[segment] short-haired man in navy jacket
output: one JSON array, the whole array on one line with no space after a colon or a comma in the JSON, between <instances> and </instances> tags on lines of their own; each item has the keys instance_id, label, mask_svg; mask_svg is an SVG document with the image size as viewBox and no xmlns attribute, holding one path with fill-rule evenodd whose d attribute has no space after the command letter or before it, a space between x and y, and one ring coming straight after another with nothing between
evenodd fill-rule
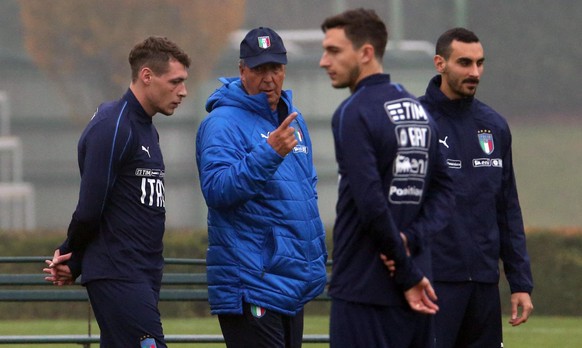
<instances>
[{"instance_id":1,"label":"short-haired man in navy jacket","mask_svg":"<svg viewBox=\"0 0 582 348\"><path fill-rule=\"evenodd\" d=\"M453 204L452 182L446 173L445 162L438 150L437 133L434 122L416 99L401 86L391 83L389 75L383 73L382 61L387 41L387 28L374 11L359 8L326 19L321 26L325 34L320 66L326 70L334 88L349 88L352 94L335 111L332 121L336 157L340 174L337 214L333 235L333 267L329 293L332 298L330 325L331 347L369 347L424 348L432 346L432 316L439 308L432 302L436 299L430 282L430 236L443 228L452 212ZM382 256L394 259L395 272L383 263Z\"/></svg>"},{"instance_id":2,"label":"short-haired man in navy jacket","mask_svg":"<svg viewBox=\"0 0 582 348\"><path fill-rule=\"evenodd\" d=\"M526 250L526 241L512 163L511 138L510 130L505 119L491 108L474 97L483 71L484 55L483 47L474 33L464 28L454 28L443 33L437 41L434 65L439 74L430 81L425 95L419 98L424 107L435 119L439 127L439 144L448 164L448 170L455 182L456 210L450 224L434 238L432 253L435 289L439 297L438 303L441 311L435 316L437 347L503 347L500 303L498 286L499 278L499 259L503 261L505 273L511 289L511 304L512 310L510 322L514 327L526 322L533 308L530 296L533 286L529 257Z\"/></svg>"},{"instance_id":3,"label":"short-haired man in navy jacket","mask_svg":"<svg viewBox=\"0 0 582 348\"><path fill-rule=\"evenodd\" d=\"M101 331L100 347L166 347L158 307L158 302L163 269L163 238L165 227L165 190L164 185L165 167L159 141L159 136L152 119L157 114L172 115L187 93L185 82L191 60L184 51L167 38L152 36L135 45L128 56L131 69L131 83L127 91L119 100L101 104L82 133L78 145L78 162L81 175L79 199L68 228L67 239L55 252L53 260L48 260L47 280L59 285L69 284L82 273L82 284L86 287L92 307Z\"/></svg>"}]
</instances>

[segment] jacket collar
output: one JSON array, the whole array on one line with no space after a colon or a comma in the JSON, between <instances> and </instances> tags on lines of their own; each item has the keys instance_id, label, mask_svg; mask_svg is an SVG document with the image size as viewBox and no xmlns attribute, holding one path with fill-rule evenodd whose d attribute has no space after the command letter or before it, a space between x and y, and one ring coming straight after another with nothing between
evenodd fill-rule
<instances>
[{"instance_id":1,"label":"jacket collar","mask_svg":"<svg viewBox=\"0 0 582 348\"><path fill-rule=\"evenodd\" d=\"M464 111L468 109L473 105L474 97L469 97L458 99L450 100L440 89L442 79L441 75L435 75L430 81L428 86L426 90L426 95L429 100L433 103L437 104L445 110L450 114L454 115Z\"/></svg>"},{"instance_id":2,"label":"jacket collar","mask_svg":"<svg viewBox=\"0 0 582 348\"><path fill-rule=\"evenodd\" d=\"M146 112L129 87L121 99L126 101L131 109L133 114L137 116L137 118L140 122L147 123L152 123L152 118Z\"/></svg>"},{"instance_id":3,"label":"jacket collar","mask_svg":"<svg viewBox=\"0 0 582 348\"><path fill-rule=\"evenodd\" d=\"M377 84L386 83L386 82L390 83L390 75L388 74L383 74L379 73L377 74L373 74L366 77L359 81L355 88L354 93L360 89L366 86Z\"/></svg>"}]
</instances>

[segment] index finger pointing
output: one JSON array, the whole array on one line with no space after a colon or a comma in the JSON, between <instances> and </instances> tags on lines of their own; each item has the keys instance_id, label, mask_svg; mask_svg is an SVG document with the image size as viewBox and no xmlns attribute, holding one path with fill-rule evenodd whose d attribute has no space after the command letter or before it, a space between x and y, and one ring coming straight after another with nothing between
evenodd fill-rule
<instances>
[{"instance_id":1,"label":"index finger pointing","mask_svg":"<svg viewBox=\"0 0 582 348\"><path fill-rule=\"evenodd\" d=\"M285 129L294 121L298 114L297 112L294 112L292 113L286 117L280 125L279 128L281 129Z\"/></svg>"}]
</instances>

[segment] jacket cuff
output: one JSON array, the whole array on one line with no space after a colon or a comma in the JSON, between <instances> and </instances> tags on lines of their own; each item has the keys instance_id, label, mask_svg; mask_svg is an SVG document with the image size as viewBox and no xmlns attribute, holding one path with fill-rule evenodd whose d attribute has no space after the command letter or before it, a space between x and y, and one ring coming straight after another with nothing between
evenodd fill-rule
<instances>
[{"instance_id":1,"label":"jacket cuff","mask_svg":"<svg viewBox=\"0 0 582 348\"><path fill-rule=\"evenodd\" d=\"M523 287L517 286L510 286L510 290L511 294L520 292L524 292L530 294L530 296L533 290L533 287L527 286Z\"/></svg>"},{"instance_id":2,"label":"jacket cuff","mask_svg":"<svg viewBox=\"0 0 582 348\"><path fill-rule=\"evenodd\" d=\"M77 279L81 274L82 272L82 257L83 256L79 257L75 254L74 255L73 253L71 258L67 263L71 272L73 280Z\"/></svg>"},{"instance_id":3,"label":"jacket cuff","mask_svg":"<svg viewBox=\"0 0 582 348\"><path fill-rule=\"evenodd\" d=\"M416 233L413 232L415 231L402 231L402 233L406 236L407 240L407 246L412 256L418 253L423 249L422 248L419 238Z\"/></svg>"},{"instance_id":4,"label":"jacket cuff","mask_svg":"<svg viewBox=\"0 0 582 348\"><path fill-rule=\"evenodd\" d=\"M423 276L422 272L415 266L410 257L407 257L405 267L400 267L396 265L395 277L394 279L397 285L404 291L405 291L411 288L422 280Z\"/></svg>"}]
</instances>

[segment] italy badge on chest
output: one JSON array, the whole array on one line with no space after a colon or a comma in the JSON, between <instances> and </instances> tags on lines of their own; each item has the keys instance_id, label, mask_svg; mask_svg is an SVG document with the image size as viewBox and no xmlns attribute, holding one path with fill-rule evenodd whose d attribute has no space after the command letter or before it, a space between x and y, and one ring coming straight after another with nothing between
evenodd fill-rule
<instances>
[{"instance_id":1,"label":"italy badge on chest","mask_svg":"<svg viewBox=\"0 0 582 348\"><path fill-rule=\"evenodd\" d=\"M494 145L493 136L490 130L479 130L478 133L478 137L479 143L481 147L485 154L489 155L493 153L494 149Z\"/></svg>"}]
</instances>

